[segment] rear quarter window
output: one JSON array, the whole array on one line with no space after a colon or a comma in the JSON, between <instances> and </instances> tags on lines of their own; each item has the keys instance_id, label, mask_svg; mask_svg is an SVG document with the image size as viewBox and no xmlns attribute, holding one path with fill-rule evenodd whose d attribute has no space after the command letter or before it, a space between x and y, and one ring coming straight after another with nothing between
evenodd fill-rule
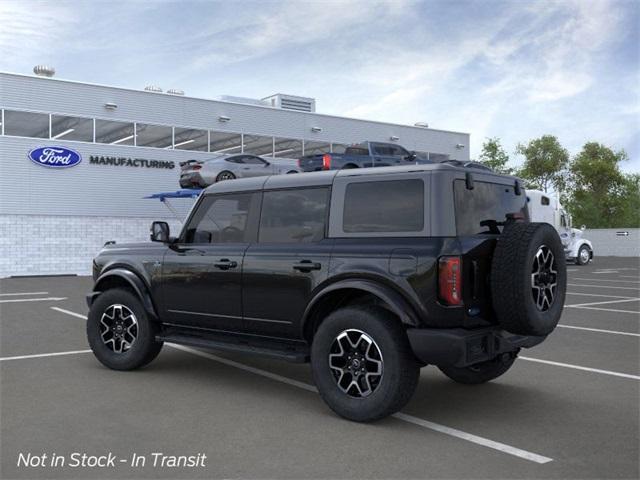
<instances>
[{"instance_id":1,"label":"rear quarter window","mask_svg":"<svg viewBox=\"0 0 640 480\"><path fill-rule=\"evenodd\" d=\"M501 184L475 181L473 190L467 189L464 180L459 179L454 181L454 188L456 223L457 234L461 236L491 233L489 227L481 225L481 222L489 221L504 222L508 213L520 213L528 220L528 212L526 206L526 194L516 195L513 186Z\"/></svg>"},{"instance_id":2,"label":"rear quarter window","mask_svg":"<svg viewBox=\"0 0 640 480\"><path fill-rule=\"evenodd\" d=\"M346 186L344 201L343 220L342 230L346 233L402 232L421 232L424 228L424 182L420 179L408 179L406 180L395 180L351 183Z\"/></svg>"}]
</instances>

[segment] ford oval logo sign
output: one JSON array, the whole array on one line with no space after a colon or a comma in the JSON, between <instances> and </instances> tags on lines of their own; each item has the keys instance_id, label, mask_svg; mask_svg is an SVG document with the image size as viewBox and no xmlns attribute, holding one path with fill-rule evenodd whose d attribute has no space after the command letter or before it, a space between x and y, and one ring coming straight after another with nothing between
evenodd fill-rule
<instances>
[{"instance_id":1,"label":"ford oval logo sign","mask_svg":"<svg viewBox=\"0 0 640 480\"><path fill-rule=\"evenodd\" d=\"M81 155L75 151L64 147L42 147L31 150L28 155L30 160L39 165L52 168L67 168L72 167L78 164L82 161Z\"/></svg>"}]
</instances>

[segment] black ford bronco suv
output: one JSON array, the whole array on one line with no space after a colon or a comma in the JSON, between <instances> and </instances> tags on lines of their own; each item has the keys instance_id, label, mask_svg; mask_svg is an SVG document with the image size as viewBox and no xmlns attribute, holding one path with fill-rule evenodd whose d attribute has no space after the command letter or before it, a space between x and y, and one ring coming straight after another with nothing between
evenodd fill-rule
<instances>
[{"instance_id":1,"label":"black ford bronco suv","mask_svg":"<svg viewBox=\"0 0 640 480\"><path fill-rule=\"evenodd\" d=\"M416 388L421 366L434 365L456 382L476 385L499 377L513 365L520 349L538 345L555 329L565 302L566 270L563 247L555 229L547 224L529 223L525 192L516 178L454 165L436 164L331 171L218 182L202 192L178 236L171 237L167 223L153 221L150 244L107 244L94 260L95 287L89 295L88 342L99 361L115 370L129 370L145 366L157 356L164 342L257 354L298 362L310 361L314 380L323 399L339 415L358 422L376 420L396 412L406 404Z\"/></svg>"}]
</instances>

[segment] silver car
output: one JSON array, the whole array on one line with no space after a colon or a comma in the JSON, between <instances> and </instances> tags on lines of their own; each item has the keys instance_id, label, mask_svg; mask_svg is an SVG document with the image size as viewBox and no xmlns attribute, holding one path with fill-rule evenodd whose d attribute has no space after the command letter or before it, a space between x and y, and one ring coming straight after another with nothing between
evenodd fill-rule
<instances>
[{"instance_id":1,"label":"silver car","mask_svg":"<svg viewBox=\"0 0 640 480\"><path fill-rule=\"evenodd\" d=\"M265 159L259 156L248 154L234 154L232 155L220 155L207 160L191 160L180 163L181 171L179 184L181 188L204 188L216 182L238 178L294 173L299 173L296 159L274 158Z\"/></svg>"}]
</instances>

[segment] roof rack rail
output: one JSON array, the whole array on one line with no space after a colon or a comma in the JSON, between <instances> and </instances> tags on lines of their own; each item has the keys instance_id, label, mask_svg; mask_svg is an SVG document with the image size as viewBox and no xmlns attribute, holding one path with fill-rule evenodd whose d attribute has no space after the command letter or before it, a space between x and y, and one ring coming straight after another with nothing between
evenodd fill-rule
<instances>
[{"instance_id":1,"label":"roof rack rail","mask_svg":"<svg viewBox=\"0 0 640 480\"><path fill-rule=\"evenodd\" d=\"M475 161L464 161L452 159L448 159L440 162L441 163L451 164L452 165L465 168L474 168L491 172L494 172L494 170L487 166L479 162Z\"/></svg>"}]
</instances>

